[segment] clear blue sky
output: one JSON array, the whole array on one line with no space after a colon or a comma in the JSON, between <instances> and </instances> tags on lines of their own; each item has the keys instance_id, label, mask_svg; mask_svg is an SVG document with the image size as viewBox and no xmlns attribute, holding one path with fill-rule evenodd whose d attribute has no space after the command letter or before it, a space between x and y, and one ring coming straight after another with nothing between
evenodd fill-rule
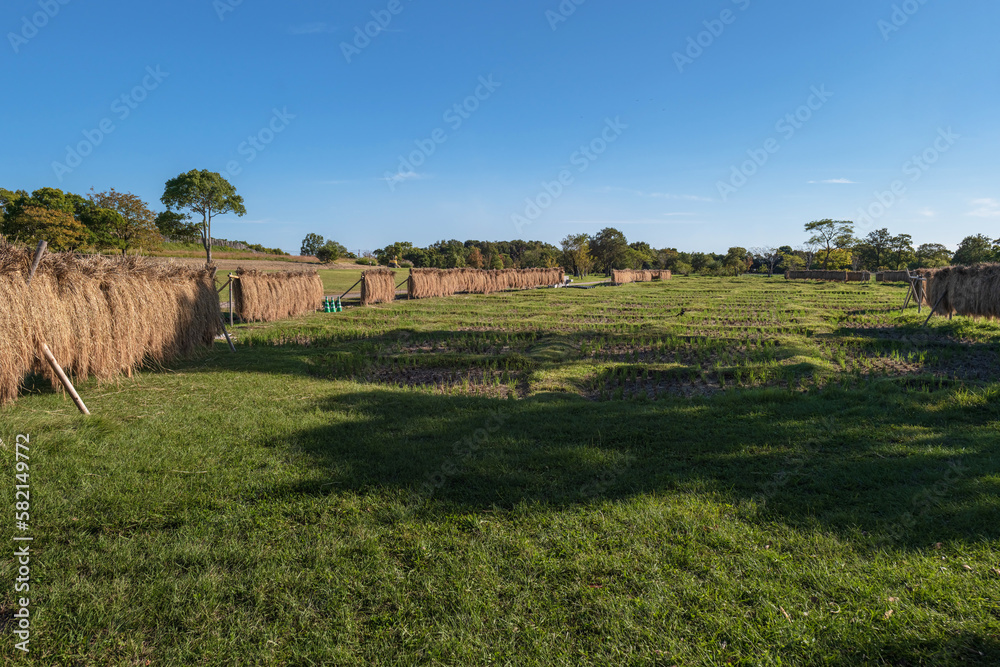
<instances>
[{"instance_id":1,"label":"clear blue sky","mask_svg":"<svg viewBox=\"0 0 1000 667\"><path fill-rule=\"evenodd\" d=\"M246 200L248 216L218 218L214 234L297 251L303 235L314 231L354 249L372 249L397 241L538 239L555 243L570 233L592 233L609 224L656 247L721 251L730 246L801 245L804 222L824 218L859 220L863 209L874 214L860 231L880 226L953 247L968 233L1000 234L1000 182L997 170L1000 97L1000 4L992 0L946 3L942 0L845 0L835 3L747 0L697 2L575 0L509 0L360 0L351 2L202 0L147 3L118 0L7 0L0 11L4 103L0 107L0 187L30 190L49 185L83 194L112 187L140 195L158 209L164 181L192 168L235 172L230 179ZM84 157L66 156L83 141ZM931 164L909 162L924 153Z\"/></svg>"}]
</instances>

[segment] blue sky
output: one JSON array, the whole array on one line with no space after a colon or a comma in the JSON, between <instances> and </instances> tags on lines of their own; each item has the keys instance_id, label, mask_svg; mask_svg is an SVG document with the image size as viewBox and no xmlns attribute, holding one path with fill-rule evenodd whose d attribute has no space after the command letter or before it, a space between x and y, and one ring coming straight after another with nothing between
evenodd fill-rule
<instances>
[{"instance_id":1,"label":"blue sky","mask_svg":"<svg viewBox=\"0 0 1000 667\"><path fill-rule=\"evenodd\" d=\"M306 232L319 233L357 251L407 239L421 246L442 239L539 239L557 244L565 235L616 226L630 239L685 250L725 251L729 246L801 245L804 222L824 218L856 220L862 233L878 227L912 234L915 241L955 245L969 233L999 236L1000 192L996 163L1000 98L1000 3L984 0L947 4L941 0L843 0L837 3L744 0L674 3L646 0L518 0L467 2L436 0L293 1L185 0L163 3L7 0L0 11L5 102L0 108L0 187L30 190L50 186L81 193L113 187L138 194L159 209L164 181L193 168L225 172L246 200L248 216L218 218L214 235L297 251Z\"/></svg>"}]
</instances>

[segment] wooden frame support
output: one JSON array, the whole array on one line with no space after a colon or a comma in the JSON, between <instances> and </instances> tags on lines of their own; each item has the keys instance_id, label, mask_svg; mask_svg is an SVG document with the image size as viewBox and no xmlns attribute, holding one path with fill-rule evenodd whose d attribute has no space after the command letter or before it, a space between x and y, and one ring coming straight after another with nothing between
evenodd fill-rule
<instances>
[{"instance_id":1,"label":"wooden frame support","mask_svg":"<svg viewBox=\"0 0 1000 667\"><path fill-rule=\"evenodd\" d=\"M67 375L54 356L47 344L43 341L41 345L40 353L71 397L81 413L87 416L91 414ZM30 287L31 283L46 249L48 243L44 240L40 240L26 281L26 286Z\"/></svg>"}]
</instances>

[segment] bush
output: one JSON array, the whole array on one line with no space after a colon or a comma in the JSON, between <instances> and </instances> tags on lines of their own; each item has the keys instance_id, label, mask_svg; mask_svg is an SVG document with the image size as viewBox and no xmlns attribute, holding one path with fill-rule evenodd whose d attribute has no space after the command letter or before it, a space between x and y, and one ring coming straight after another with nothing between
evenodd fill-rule
<instances>
[{"instance_id":1,"label":"bush","mask_svg":"<svg viewBox=\"0 0 1000 667\"><path fill-rule=\"evenodd\" d=\"M377 261L372 258L360 258L355 261L355 264L359 265L368 266L377 266Z\"/></svg>"}]
</instances>

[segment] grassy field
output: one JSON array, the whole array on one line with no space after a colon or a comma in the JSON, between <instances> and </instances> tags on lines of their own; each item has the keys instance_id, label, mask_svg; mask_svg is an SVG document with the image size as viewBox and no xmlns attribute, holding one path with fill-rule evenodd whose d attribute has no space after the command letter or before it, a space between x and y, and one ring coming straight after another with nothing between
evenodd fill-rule
<instances>
[{"instance_id":1,"label":"grassy field","mask_svg":"<svg viewBox=\"0 0 1000 667\"><path fill-rule=\"evenodd\" d=\"M677 278L663 283L409 301L236 329L237 355L221 344L195 359L107 385L85 382L79 387L95 417L82 419L70 402L38 384L0 414L4 488L13 534L14 436L31 435L31 653L26 659L13 651L13 583L0 588L0 654L5 664L112 665L998 665L1000 653L1000 325L937 318L924 330L914 308L900 316L901 286L792 283L779 279ZM0 580L14 582L15 560L0 559Z\"/></svg>"}]
</instances>

